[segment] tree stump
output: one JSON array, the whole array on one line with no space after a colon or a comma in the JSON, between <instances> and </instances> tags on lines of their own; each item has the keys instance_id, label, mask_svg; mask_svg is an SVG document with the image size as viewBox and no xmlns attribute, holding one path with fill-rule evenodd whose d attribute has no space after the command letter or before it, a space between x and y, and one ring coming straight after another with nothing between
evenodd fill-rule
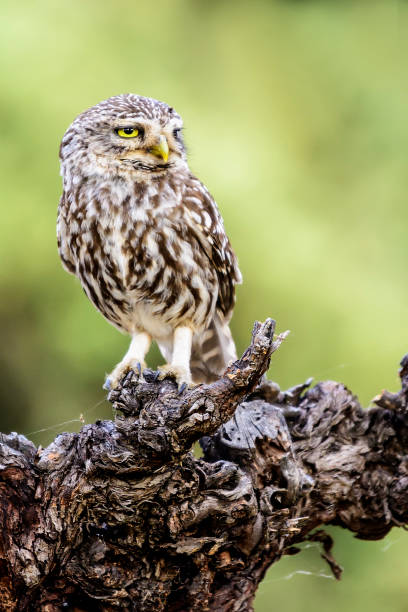
<instances>
[{"instance_id":1,"label":"tree stump","mask_svg":"<svg viewBox=\"0 0 408 612\"><path fill-rule=\"evenodd\" d=\"M327 381L310 388L310 380L284 392L264 377L272 355L286 336L273 337L275 321L268 319L264 324L255 323L251 345L218 381L180 392L172 379L158 380L155 372L130 373L109 396L117 415L114 421L101 421L83 427L80 433L61 433L47 449L37 448L21 434L0 435L0 509L2 525L0 536L0 606L2 610L171 611L251 611L255 592L267 569L284 555L296 553L296 545L306 540L318 541L336 579L342 572L331 554L332 540L320 527L338 524L365 539L382 539L393 526L404 526L408 519L408 355L401 362L402 389L397 393L382 392L369 410L363 410L353 394L340 383ZM191 446L200 440L203 457L194 457Z\"/></svg>"}]
</instances>

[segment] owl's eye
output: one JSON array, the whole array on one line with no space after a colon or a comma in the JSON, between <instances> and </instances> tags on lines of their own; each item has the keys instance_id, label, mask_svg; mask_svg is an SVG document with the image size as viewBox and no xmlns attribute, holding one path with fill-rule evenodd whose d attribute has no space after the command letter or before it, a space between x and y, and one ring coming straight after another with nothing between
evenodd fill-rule
<instances>
[{"instance_id":1,"label":"owl's eye","mask_svg":"<svg viewBox=\"0 0 408 612\"><path fill-rule=\"evenodd\" d=\"M140 130L137 129L132 127L126 127L122 128L119 128L115 130L118 135L119 136L125 138L133 138L139 135L140 131Z\"/></svg>"}]
</instances>

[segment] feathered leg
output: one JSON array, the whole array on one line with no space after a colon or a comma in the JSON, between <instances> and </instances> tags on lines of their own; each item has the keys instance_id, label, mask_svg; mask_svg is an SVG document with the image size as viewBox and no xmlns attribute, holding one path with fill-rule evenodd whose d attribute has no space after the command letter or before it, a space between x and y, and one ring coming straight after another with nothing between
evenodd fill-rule
<instances>
[{"instance_id":1,"label":"feathered leg","mask_svg":"<svg viewBox=\"0 0 408 612\"><path fill-rule=\"evenodd\" d=\"M107 377L104 384L104 388L108 390L116 388L124 376L131 370L135 371L135 373L141 374L142 370L146 367L145 360L144 362L145 356L149 349L151 342L151 336L145 332L140 332L133 335L129 348L121 362L116 365L114 369Z\"/></svg>"},{"instance_id":2,"label":"feathered leg","mask_svg":"<svg viewBox=\"0 0 408 612\"><path fill-rule=\"evenodd\" d=\"M190 327L181 326L175 329L173 337L173 347L171 363L159 367L160 379L170 376L175 378L179 385L186 384L190 386L191 382L190 361L192 345L193 332Z\"/></svg>"}]
</instances>

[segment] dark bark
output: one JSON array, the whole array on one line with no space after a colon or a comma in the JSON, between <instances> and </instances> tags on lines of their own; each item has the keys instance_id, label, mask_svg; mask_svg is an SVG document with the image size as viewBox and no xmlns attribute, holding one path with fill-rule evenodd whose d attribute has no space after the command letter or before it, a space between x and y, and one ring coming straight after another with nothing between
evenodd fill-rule
<instances>
[{"instance_id":1,"label":"dark bark","mask_svg":"<svg viewBox=\"0 0 408 612\"><path fill-rule=\"evenodd\" d=\"M29 440L16 434L0 435L0 509L2 525L0 536L0 598L2 610L185 610L250 611L255 591L267 568L283 555L296 553L296 544L309 539L322 542L323 555L338 578L341 570L331 555L331 538L318 527L328 524L341 525L365 540L382 538L394 526L403 526L408 520L408 357L403 358L401 370L402 390L395 394L384 392L375 399L376 406L364 411L354 396L341 383L327 381L310 388L310 381L284 392L263 377L272 354L284 337L273 340L274 322L269 320L254 327L252 344L244 354L218 381L179 393L174 380L157 381L153 372L146 370L140 382L131 374L124 381L121 389L109 394L117 413L117 419L84 426L79 434L63 433L46 449L37 449ZM204 455L200 460L191 453L192 445L200 439Z\"/></svg>"}]
</instances>

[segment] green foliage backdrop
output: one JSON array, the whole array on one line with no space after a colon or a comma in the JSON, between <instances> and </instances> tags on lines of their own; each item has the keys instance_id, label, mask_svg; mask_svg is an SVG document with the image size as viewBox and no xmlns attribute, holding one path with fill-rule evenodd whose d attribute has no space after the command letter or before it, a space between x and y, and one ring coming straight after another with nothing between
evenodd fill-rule
<instances>
[{"instance_id":1,"label":"green foliage backdrop","mask_svg":"<svg viewBox=\"0 0 408 612\"><path fill-rule=\"evenodd\" d=\"M61 270L55 243L55 218L60 186L57 152L60 138L76 114L104 98L129 91L164 99L184 116L192 168L208 186L219 203L244 275L232 328L240 351L247 345L253 320L275 316L279 330L292 329L289 339L274 358L270 375L284 387L309 377L342 379L366 403L382 387L398 388L397 363L408 349L407 130L408 91L406 86L408 6L401 0L368 1L308 0L299 1L120 0L54 1L3 0L0 10L1 136L0 316L1 430L27 432L36 443L48 444L58 432L78 428L82 423L112 416L101 388L104 375L124 353L128 340L107 324L86 299L76 280ZM270 570L255 602L257 612L278 608L302 612L322 610L406 611L406 535L396 530L384 543L361 543L336 530L337 556L347 569L340 585L318 575L329 573L314 547ZM149 361L157 364L158 354L153 351Z\"/></svg>"}]
</instances>

